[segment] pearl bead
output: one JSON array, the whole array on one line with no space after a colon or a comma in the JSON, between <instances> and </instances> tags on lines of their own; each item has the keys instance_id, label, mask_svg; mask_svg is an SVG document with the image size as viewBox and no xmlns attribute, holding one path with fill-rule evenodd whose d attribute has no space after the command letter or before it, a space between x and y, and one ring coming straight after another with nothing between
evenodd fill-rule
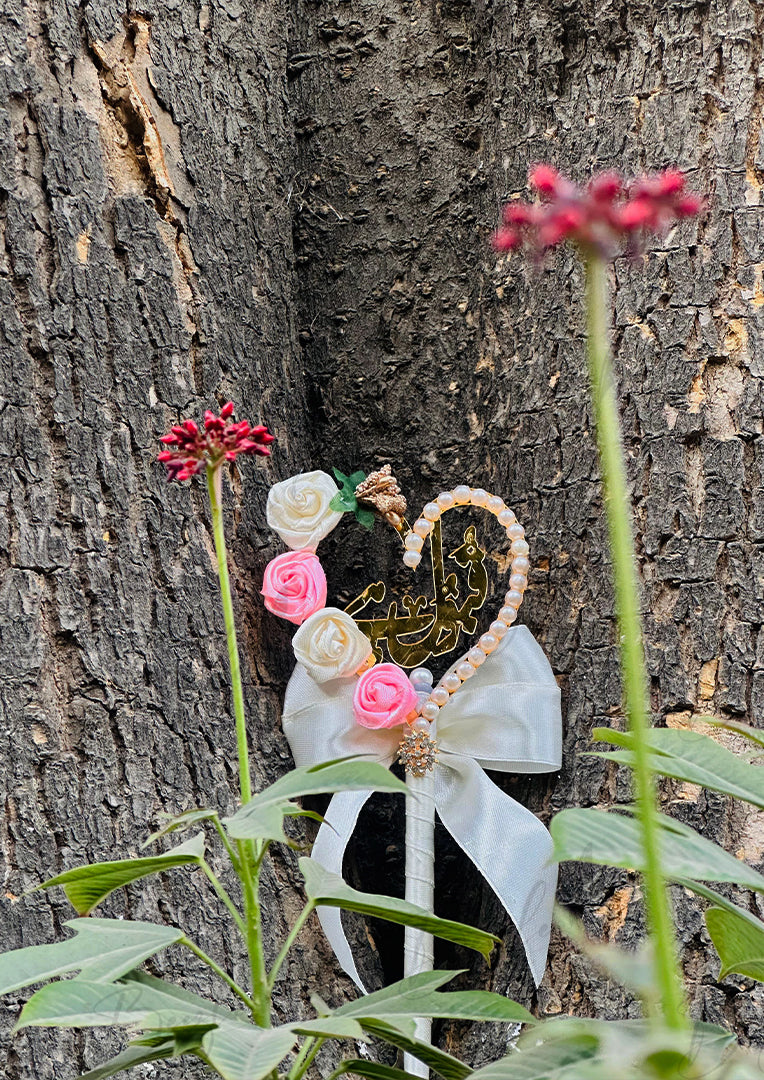
<instances>
[{"instance_id":1,"label":"pearl bead","mask_svg":"<svg viewBox=\"0 0 764 1080\"><path fill-rule=\"evenodd\" d=\"M507 529L507 536L511 538L512 540L523 539L525 535L524 528L518 523L510 525Z\"/></svg>"},{"instance_id":2,"label":"pearl bead","mask_svg":"<svg viewBox=\"0 0 764 1080\"><path fill-rule=\"evenodd\" d=\"M443 686L448 692L450 694L458 690L461 684L461 680L456 672L453 672L448 674L443 678L442 683Z\"/></svg>"},{"instance_id":3,"label":"pearl bead","mask_svg":"<svg viewBox=\"0 0 764 1080\"><path fill-rule=\"evenodd\" d=\"M450 492L442 492L437 497L436 501L443 511L449 509L455 504L454 495Z\"/></svg>"},{"instance_id":4,"label":"pearl bead","mask_svg":"<svg viewBox=\"0 0 764 1080\"><path fill-rule=\"evenodd\" d=\"M441 509L436 503L432 502L425 505L422 513L424 518L432 522L436 521L440 517Z\"/></svg>"},{"instance_id":5,"label":"pearl bead","mask_svg":"<svg viewBox=\"0 0 764 1080\"><path fill-rule=\"evenodd\" d=\"M423 707L421 715L428 721L432 721L436 720L439 712L439 706L434 701L428 700Z\"/></svg>"},{"instance_id":6,"label":"pearl bead","mask_svg":"<svg viewBox=\"0 0 764 1080\"><path fill-rule=\"evenodd\" d=\"M422 717L418 717L410 726L413 731L425 732L429 732L430 725L428 721Z\"/></svg>"},{"instance_id":7,"label":"pearl bead","mask_svg":"<svg viewBox=\"0 0 764 1080\"><path fill-rule=\"evenodd\" d=\"M489 631L492 634L499 640L506 634L507 628L506 624L498 620L496 620L490 624Z\"/></svg>"},{"instance_id":8,"label":"pearl bead","mask_svg":"<svg viewBox=\"0 0 764 1080\"><path fill-rule=\"evenodd\" d=\"M528 559L522 556L517 556L512 562L512 571L516 574L527 576L530 567L530 563Z\"/></svg>"},{"instance_id":9,"label":"pearl bead","mask_svg":"<svg viewBox=\"0 0 764 1080\"><path fill-rule=\"evenodd\" d=\"M404 541L404 545L407 550L411 550L421 552L424 543L424 539L414 532L407 534Z\"/></svg>"},{"instance_id":10,"label":"pearl bead","mask_svg":"<svg viewBox=\"0 0 764 1080\"><path fill-rule=\"evenodd\" d=\"M488 632L481 636L478 643L481 649L487 654L491 653L498 645L498 638L492 633Z\"/></svg>"},{"instance_id":11,"label":"pearl bead","mask_svg":"<svg viewBox=\"0 0 764 1080\"><path fill-rule=\"evenodd\" d=\"M484 506L486 503L488 498L488 494L483 488L477 488L472 490L470 500L472 505L479 506Z\"/></svg>"},{"instance_id":12,"label":"pearl bead","mask_svg":"<svg viewBox=\"0 0 764 1080\"><path fill-rule=\"evenodd\" d=\"M450 696L448 690L443 686L438 686L432 691L431 698L440 708L448 702Z\"/></svg>"},{"instance_id":13,"label":"pearl bead","mask_svg":"<svg viewBox=\"0 0 764 1080\"><path fill-rule=\"evenodd\" d=\"M519 574L511 574L509 581L511 590L520 592L521 594L527 587L527 579L525 575L517 573Z\"/></svg>"},{"instance_id":14,"label":"pearl bead","mask_svg":"<svg viewBox=\"0 0 764 1080\"><path fill-rule=\"evenodd\" d=\"M523 596L522 592L511 588L505 595L504 602L506 606L518 608L522 602Z\"/></svg>"},{"instance_id":15,"label":"pearl bead","mask_svg":"<svg viewBox=\"0 0 764 1080\"><path fill-rule=\"evenodd\" d=\"M433 681L433 674L427 669L421 666L410 673L409 678L412 685L416 688L431 688Z\"/></svg>"},{"instance_id":16,"label":"pearl bead","mask_svg":"<svg viewBox=\"0 0 764 1080\"><path fill-rule=\"evenodd\" d=\"M509 627L515 620L517 616L517 611L514 607L504 606L499 612L499 620L503 622Z\"/></svg>"},{"instance_id":17,"label":"pearl bead","mask_svg":"<svg viewBox=\"0 0 764 1080\"><path fill-rule=\"evenodd\" d=\"M468 660L475 668L481 665L485 662L486 654L481 648L476 646L469 650L468 655Z\"/></svg>"},{"instance_id":18,"label":"pearl bead","mask_svg":"<svg viewBox=\"0 0 764 1080\"><path fill-rule=\"evenodd\" d=\"M408 550L404 552L403 561L406 566L410 568L416 568L419 564L421 560L421 553Z\"/></svg>"},{"instance_id":19,"label":"pearl bead","mask_svg":"<svg viewBox=\"0 0 764 1080\"><path fill-rule=\"evenodd\" d=\"M432 529L432 523L424 518L420 518L415 523L413 527L414 533L424 538L428 536Z\"/></svg>"},{"instance_id":20,"label":"pearl bead","mask_svg":"<svg viewBox=\"0 0 764 1080\"><path fill-rule=\"evenodd\" d=\"M486 504L487 509L492 513L496 515L502 512L505 508L504 500L501 497L494 495L488 497Z\"/></svg>"},{"instance_id":21,"label":"pearl bead","mask_svg":"<svg viewBox=\"0 0 764 1080\"><path fill-rule=\"evenodd\" d=\"M511 545L511 551L513 555L527 556L529 553L529 547L526 541L522 539L517 539Z\"/></svg>"},{"instance_id":22,"label":"pearl bead","mask_svg":"<svg viewBox=\"0 0 764 1080\"><path fill-rule=\"evenodd\" d=\"M497 515L499 523L504 527L508 527L512 525L516 522L516 516L512 510L508 508L506 508Z\"/></svg>"},{"instance_id":23,"label":"pearl bead","mask_svg":"<svg viewBox=\"0 0 764 1080\"><path fill-rule=\"evenodd\" d=\"M461 681L465 681L471 677L474 673L475 669L471 664L465 661L459 664L456 671Z\"/></svg>"},{"instance_id":24,"label":"pearl bead","mask_svg":"<svg viewBox=\"0 0 764 1080\"><path fill-rule=\"evenodd\" d=\"M455 500L458 505L463 505L470 502L471 490L467 485L458 485L453 491L453 493Z\"/></svg>"}]
</instances>

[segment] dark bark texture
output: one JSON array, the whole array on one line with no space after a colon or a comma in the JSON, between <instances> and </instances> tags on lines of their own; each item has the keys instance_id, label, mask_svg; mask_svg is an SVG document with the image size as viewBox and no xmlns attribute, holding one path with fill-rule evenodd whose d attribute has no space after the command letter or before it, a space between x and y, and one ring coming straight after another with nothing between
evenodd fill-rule
<instances>
[{"instance_id":1,"label":"dark bark texture","mask_svg":"<svg viewBox=\"0 0 764 1080\"><path fill-rule=\"evenodd\" d=\"M699 710L759 721L764 703L762 438L764 10L752 0L469 2L465 0L163 0L131 5L125 0L5 0L0 13L0 228L0 456L0 710L1 851L0 934L4 948L54 940L71 911L60 893L20 895L64 867L136 853L158 814L203 805L235 807L235 741L209 525L201 485L168 485L155 459L158 438L174 420L228 399L279 435L270 464L245 463L226 486L226 509L257 784L277 778L290 764L278 714L292 659L286 625L264 614L257 591L266 560L282 549L263 521L268 484L306 468L368 468L390 460L413 506L465 479L502 493L527 527L534 569L522 617L544 646L562 687L566 710L565 763L560 776L497 780L545 820L564 805L606 805L629 796L624 780L599 759L584 758L592 727L618 719L620 691L600 489L585 377L580 263L568 252L536 270L493 256L488 242L502 198L523 189L528 162L548 158L580 179L610 166L632 173L676 163L710 202L700 221L672 232L638 261L616 260L613 282L619 378L643 578L648 657L656 719L679 726ZM523 1000L542 1014L637 1015L624 990L601 979L555 935L543 987L535 992L514 933L493 895L444 836L439 838L438 911L492 928L506 940L492 969L444 949L441 963L471 967L469 981ZM739 977L720 981L698 901L676 890L679 932L693 1014L764 1042L762 989ZM175 872L113 897L103 913L182 923L218 960L244 976L243 957L200 875ZM1 1002L0 1070L11 1080L69 1080L119 1044L112 1036L53 1031L8 1035L23 996ZM638 883L628 872L563 866L559 894L597 935L633 946L644 931ZM723 799L680 784L664 786L665 808L757 866L764 855L761 821ZM351 992L313 924L277 986L279 1019L306 1013L314 985L336 1002ZM348 869L363 886L384 891L401 871L400 818L383 800L366 815ZM343 598L399 563L380 529L370 543L345 526L325 546L332 589ZM293 859L285 854L267 877L265 903L271 952L301 905ZM439 1041L474 1065L503 1053L512 1031L441 1025ZM376 926L376 953L357 928L369 980L395 976L399 941ZM152 968L212 994L206 971L171 949ZM195 1078L202 1069L182 1061L156 1073ZM325 1074L337 1052L327 1050L316 1066Z\"/></svg>"}]
</instances>

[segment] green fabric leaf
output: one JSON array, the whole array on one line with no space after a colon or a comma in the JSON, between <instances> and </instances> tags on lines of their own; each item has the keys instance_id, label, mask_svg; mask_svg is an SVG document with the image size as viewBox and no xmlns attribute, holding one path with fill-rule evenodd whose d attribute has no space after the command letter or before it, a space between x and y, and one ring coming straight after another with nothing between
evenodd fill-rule
<instances>
[{"instance_id":1,"label":"green fabric leaf","mask_svg":"<svg viewBox=\"0 0 764 1080\"><path fill-rule=\"evenodd\" d=\"M366 479L366 474L361 470L353 472L348 479L349 486L352 487L353 491Z\"/></svg>"},{"instance_id":2,"label":"green fabric leaf","mask_svg":"<svg viewBox=\"0 0 764 1080\"><path fill-rule=\"evenodd\" d=\"M354 495L348 494L344 492L339 492L330 501L329 508L337 512L355 512L357 505L357 501Z\"/></svg>"},{"instance_id":3,"label":"green fabric leaf","mask_svg":"<svg viewBox=\"0 0 764 1080\"><path fill-rule=\"evenodd\" d=\"M234 839L267 839L286 841L282 822L285 816L296 816L306 813L292 799L308 795L334 793L338 791L373 789L377 791L407 793L406 785L381 764L356 757L337 760L294 769L254 797L234 815L223 820L227 830Z\"/></svg>"},{"instance_id":4,"label":"green fabric leaf","mask_svg":"<svg viewBox=\"0 0 764 1080\"><path fill-rule=\"evenodd\" d=\"M719 978L724 978L731 973L735 973L764 982L764 923L738 907L736 912L714 907L706 910L705 919L710 935L722 962Z\"/></svg>"},{"instance_id":5,"label":"green fabric leaf","mask_svg":"<svg viewBox=\"0 0 764 1080\"><path fill-rule=\"evenodd\" d=\"M422 972L401 980L383 989L343 1005L331 1014L335 1017L354 1017L364 1020L390 1020L398 1018L428 1017L486 1021L490 1020L535 1023L535 1018L521 1005L500 995L486 991L458 991L438 993L436 989L460 973L453 971Z\"/></svg>"},{"instance_id":6,"label":"green fabric leaf","mask_svg":"<svg viewBox=\"0 0 764 1080\"><path fill-rule=\"evenodd\" d=\"M148 1047L135 1044L131 1044L122 1052L110 1060L80 1076L79 1080L103 1080L136 1065L142 1064L175 1056L175 1049L173 1040L169 1040L157 1046Z\"/></svg>"},{"instance_id":7,"label":"green fabric leaf","mask_svg":"<svg viewBox=\"0 0 764 1080\"><path fill-rule=\"evenodd\" d=\"M193 809L175 816L169 815L159 815L160 819L167 818L166 823L157 831L151 834L141 846L144 849L160 838L175 831L188 828L199 822L217 818L217 812L210 809Z\"/></svg>"},{"instance_id":8,"label":"green fabric leaf","mask_svg":"<svg viewBox=\"0 0 764 1080\"><path fill-rule=\"evenodd\" d=\"M650 755L650 766L660 774L677 779L699 784L705 787L746 801L764 810L764 769L749 764L710 737L693 730L663 729L650 729L645 739L654 753ZM625 747L625 751L603 752L595 755L634 767L634 739L631 732L620 732L605 728L598 728L592 733L596 740L610 742Z\"/></svg>"},{"instance_id":9,"label":"green fabric leaf","mask_svg":"<svg viewBox=\"0 0 764 1080\"><path fill-rule=\"evenodd\" d=\"M140 965L144 960L181 939L184 934L179 930L150 923L106 919L76 919L63 924L75 931L76 936L53 944L28 947L0 954L0 995L31 984L48 980L65 973L79 970L90 982L111 982Z\"/></svg>"},{"instance_id":10,"label":"green fabric leaf","mask_svg":"<svg viewBox=\"0 0 764 1080\"><path fill-rule=\"evenodd\" d=\"M487 959L494 945L499 939L492 935L460 923L441 919L431 914L424 909L400 899L387 896L359 892L347 885L339 875L330 873L311 859L304 857L298 861L305 880L307 895L319 905L332 906L373 916L395 923L411 926L425 931L443 939L450 940L479 952ZM420 1011L414 1015L423 1015Z\"/></svg>"},{"instance_id":11,"label":"green fabric leaf","mask_svg":"<svg viewBox=\"0 0 764 1080\"><path fill-rule=\"evenodd\" d=\"M632 814L584 808L572 808L561 811L553 818L550 830L555 844L555 858L559 861L577 861L643 871L644 863L640 824ZM764 893L764 877L748 865L702 837L694 829L660 814L662 861L666 875L673 880L703 880L735 883Z\"/></svg>"},{"instance_id":12,"label":"green fabric leaf","mask_svg":"<svg viewBox=\"0 0 764 1080\"><path fill-rule=\"evenodd\" d=\"M366 1018L361 1021L364 1031L371 1035L381 1039L424 1062L428 1067L446 1080L463 1080L473 1072L468 1066L444 1051L420 1041L404 1032L397 1026L380 1021Z\"/></svg>"},{"instance_id":13,"label":"green fabric leaf","mask_svg":"<svg viewBox=\"0 0 764 1080\"><path fill-rule=\"evenodd\" d=\"M295 1033L288 1028L263 1029L248 1025L228 1024L224 1023L207 1034L203 1039L202 1048L205 1057L211 1066L226 1080L260 1080L271 1072L290 1052L296 1041Z\"/></svg>"},{"instance_id":14,"label":"green fabric leaf","mask_svg":"<svg viewBox=\"0 0 764 1080\"><path fill-rule=\"evenodd\" d=\"M355 511L356 520L365 528L371 531L375 524L376 518L374 512L358 505Z\"/></svg>"},{"instance_id":15,"label":"green fabric leaf","mask_svg":"<svg viewBox=\"0 0 764 1080\"><path fill-rule=\"evenodd\" d=\"M148 857L85 865L55 876L36 888L41 889L61 885L74 909L81 915L87 915L114 890L131 882L152 874L188 864L198 864L204 857L204 835L200 834L164 854Z\"/></svg>"},{"instance_id":16,"label":"green fabric leaf","mask_svg":"<svg viewBox=\"0 0 764 1080\"><path fill-rule=\"evenodd\" d=\"M24 1007L15 1029L34 1026L94 1027L98 1026L141 1025L144 1018L153 1014L171 1014L176 1021L181 1014L189 1025L247 1020L247 1014L233 1012L145 973L136 972L118 983L99 983L79 978L48 984L34 994Z\"/></svg>"}]
</instances>

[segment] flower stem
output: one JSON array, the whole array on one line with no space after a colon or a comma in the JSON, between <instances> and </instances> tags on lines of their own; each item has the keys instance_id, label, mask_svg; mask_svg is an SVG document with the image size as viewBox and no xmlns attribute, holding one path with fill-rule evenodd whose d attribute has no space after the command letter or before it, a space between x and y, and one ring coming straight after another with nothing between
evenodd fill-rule
<instances>
[{"instance_id":1,"label":"flower stem","mask_svg":"<svg viewBox=\"0 0 764 1080\"><path fill-rule=\"evenodd\" d=\"M246 804L251 799L251 785L246 725L239 656L228 568L221 500L221 466L208 466L206 470L219 579L231 675L234 711L236 726L238 761L242 804Z\"/></svg>"},{"instance_id":2,"label":"flower stem","mask_svg":"<svg viewBox=\"0 0 764 1080\"><path fill-rule=\"evenodd\" d=\"M626 712L630 731L634 734L634 775L636 802L644 850L644 882L648 927L653 943L661 1009L664 1020L671 1028L682 1029L688 1024L675 943L669 897L660 855L660 823L655 780L650 764L646 737L649 726L649 710L632 521L611 356L608 320L609 304L606 262L595 254L588 254L586 264L587 351L612 560Z\"/></svg>"},{"instance_id":3,"label":"flower stem","mask_svg":"<svg viewBox=\"0 0 764 1080\"><path fill-rule=\"evenodd\" d=\"M271 990L275 984L278 973L291 948L305 923L315 908L315 901L309 901L303 909L291 930L282 947L275 961L268 977L268 983Z\"/></svg>"}]
</instances>

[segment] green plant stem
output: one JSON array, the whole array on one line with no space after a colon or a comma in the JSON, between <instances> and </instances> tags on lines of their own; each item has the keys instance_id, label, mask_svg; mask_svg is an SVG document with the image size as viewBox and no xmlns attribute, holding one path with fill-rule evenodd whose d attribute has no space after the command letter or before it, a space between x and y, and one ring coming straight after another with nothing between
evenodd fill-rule
<instances>
[{"instance_id":1,"label":"green plant stem","mask_svg":"<svg viewBox=\"0 0 764 1080\"><path fill-rule=\"evenodd\" d=\"M305 906L299 916L286 939L276 959L268 976L268 986L271 991L275 983L278 972L296 939L305 923L312 913L316 906L315 902L309 901Z\"/></svg>"},{"instance_id":2,"label":"green plant stem","mask_svg":"<svg viewBox=\"0 0 764 1080\"><path fill-rule=\"evenodd\" d=\"M201 860L199 865L211 884L218 897L227 908L243 936L246 939L247 928L239 912L228 893L210 866L205 860Z\"/></svg>"},{"instance_id":3,"label":"green plant stem","mask_svg":"<svg viewBox=\"0 0 764 1080\"><path fill-rule=\"evenodd\" d=\"M231 676L237 743L237 751L242 805L251 799L252 793L246 723L239 656L228 567L221 498L222 466L207 466L207 479L214 539ZM264 851L256 849L251 841L237 842L238 859L229 848L233 863L242 883L245 930L252 980L253 1017L261 1027L270 1027L270 996L263 954L261 916L258 893L260 865Z\"/></svg>"},{"instance_id":4,"label":"green plant stem","mask_svg":"<svg viewBox=\"0 0 764 1080\"><path fill-rule=\"evenodd\" d=\"M289 1080L300 1080L307 1072L326 1039L319 1037L314 1040L309 1038L302 1046L299 1053L288 1074Z\"/></svg>"},{"instance_id":5,"label":"green plant stem","mask_svg":"<svg viewBox=\"0 0 764 1080\"><path fill-rule=\"evenodd\" d=\"M649 711L632 522L611 357L608 320L609 304L606 262L596 254L589 254L586 259L587 350L612 560L626 711L629 727L634 735L634 775L637 811L641 825L645 859L644 882L648 927L654 944L657 979L660 991L660 1005L664 1020L672 1028L683 1029L688 1023L675 943L668 892L660 856L660 830L656 783L650 765L646 734L649 728Z\"/></svg>"},{"instance_id":6,"label":"green plant stem","mask_svg":"<svg viewBox=\"0 0 764 1080\"><path fill-rule=\"evenodd\" d=\"M228 567L221 500L221 466L214 467L207 465L207 478L214 538L231 676L236 732L241 798L243 805L248 802L252 795L245 715L239 656Z\"/></svg>"},{"instance_id":7,"label":"green plant stem","mask_svg":"<svg viewBox=\"0 0 764 1080\"><path fill-rule=\"evenodd\" d=\"M236 982L214 960L192 941L184 936L178 943L186 947L216 973L229 987L232 991L247 1007L255 1018L256 1004Z\"/></svg>"},{"instance_id":8,"label":"green plant stem","mask_svg":"<svg viewBox=\"0 0 764 1080\"><path fill-rule=\"evenodd\" d=\"M259 899L259 874L262 855L257 854L253 857L253 844L247 841L238 841L238 847L243 870L241 877L244 895L247 935L246 939L252 977L252 992L256 1005L255 1020L262 1027L270 1027L270 991L265 964L262 939L262 923Z\"/></svg>"}]
</instances>

